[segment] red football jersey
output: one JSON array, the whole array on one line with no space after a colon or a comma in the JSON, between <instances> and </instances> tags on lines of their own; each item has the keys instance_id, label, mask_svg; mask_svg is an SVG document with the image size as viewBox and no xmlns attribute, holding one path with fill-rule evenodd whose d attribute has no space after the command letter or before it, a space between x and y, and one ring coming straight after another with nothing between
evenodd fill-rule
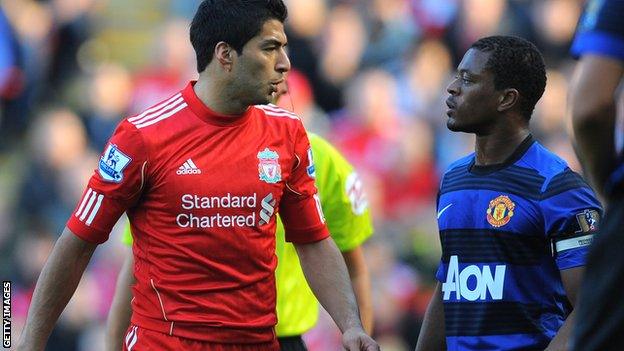
<instances>
[{"instance_id":1,"label":"red football jersey","mask_svg":"<svg viewBox=\"0 0 624 351\"><path fill-rule=\"evenodd\" d=\"M129 216L134 238L135 278L132 322L141 327L183 337L220 342L259 342L274 339L273 327L276 323L274 271L277 263L275 252L275 215L278 209L287 231L287 240L298 243L314 242L328 237L314 182L314 166L311 159L309 142L301 121L292 113L272 105L252 106L243 115L235 117L219 115L204 105L196 95L191 82L183 91L135 116L123 120L106 146L98 167L68 224L69 229L84 240L99 243L106 241L112 227L125 210Z\"/></svg>"}]
</instances>

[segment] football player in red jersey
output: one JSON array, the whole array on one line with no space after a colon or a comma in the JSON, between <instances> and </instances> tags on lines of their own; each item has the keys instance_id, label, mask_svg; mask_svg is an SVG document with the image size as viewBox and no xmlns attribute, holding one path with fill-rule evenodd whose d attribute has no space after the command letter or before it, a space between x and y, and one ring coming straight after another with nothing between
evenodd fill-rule
<instances>
[{"instance_id":1,"label":"football player in red jersey","mask_svg":"<svg viewBox=\"0 0 624 351\"><path fill-rule=\"evenodd\" d=\"M345 265L327 230L314 183L314 164L309 155L310 146L302 123L295 114L268 103L291 66L285 50L287 41L283 26L288 11L281 0L206 0L201 3L191 25L190 38L196 53L199 78L171 97L120 123L105 149L98 165L45 266L36 287L25 328L19 342L18 350L42 350L57 318L71 297L97 245L107 240L111 228L125 211L132 222L135 284L133 288L133 313L123 349L130 350L279 350L273 328L276 323L275 306L275 216L278 210L286 228L286 239L294 243L310 286L343 332L343 344L347 350L379 350L378 345L364 332Z\"/></svg>"}]
</instances>

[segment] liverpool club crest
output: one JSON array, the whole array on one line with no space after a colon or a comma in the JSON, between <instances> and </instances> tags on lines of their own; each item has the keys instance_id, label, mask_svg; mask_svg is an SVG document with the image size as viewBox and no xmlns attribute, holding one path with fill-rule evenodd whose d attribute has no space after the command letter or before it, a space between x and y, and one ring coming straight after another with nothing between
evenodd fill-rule
<instances>
[{"instance_id":1,"label":"liverpool club crest","mask_svg":"<svg viewBox=\"0 0 624 351\"><path fill-rule=\"evenodd\" d=\"M281 179L281 168L278 160L279 158L278 153L267 148L257 154L257 158L259 159L258 167L259 173L259 179L266 182L271 184L279 182Z\"/></svg>"},{"instance_id":2,"label":"liverpool club crest","mask_svg":"<svg viewBox=\"0 0 624 351\"><path fill-rule=\"evenodd\" d=\"M490 201L488 208L486 212L487 216L487 220L492 226L497 228L506 225L514 214L515 205L508 196L502 195Z\"/></svg>"}]
</instances>

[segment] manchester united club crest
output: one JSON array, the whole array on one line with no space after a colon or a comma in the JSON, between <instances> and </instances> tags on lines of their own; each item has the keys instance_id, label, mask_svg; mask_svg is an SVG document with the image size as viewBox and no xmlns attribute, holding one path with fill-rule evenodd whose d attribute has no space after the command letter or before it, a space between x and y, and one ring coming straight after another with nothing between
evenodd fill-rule
<instances>
[{"instance_id":1,"label":"manchester united club crest","mask_svg":"<svg viewBox=\"0 0 624 351\"><path fill-rule=\"evenodd\" d=\"M514 214L515 203L511 201L509 197L504 195L501 195L490 201L489 206L486 212L487 214L487 220L492 226L497 228L506 225Z\"/></svg>"},{"instance_id":2,"label":"manchester united club crest","mask_svg":"<svg viewBox=\"0 0 624 351\"><path fill-rule=\"evenodd\" d=\"M279 182L281 179L281 168L278 160L279 156L278 153L267 148L257 154L257 157L259 160L258 168L259 172L259 179L266 182L271 184Z\"/></svg>"}]
</instances>

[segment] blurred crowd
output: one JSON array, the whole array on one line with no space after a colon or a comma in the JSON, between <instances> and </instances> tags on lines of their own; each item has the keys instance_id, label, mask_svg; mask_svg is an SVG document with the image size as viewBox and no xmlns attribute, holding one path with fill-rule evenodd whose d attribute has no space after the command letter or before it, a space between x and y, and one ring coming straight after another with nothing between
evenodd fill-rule
<instances>
[{"instance_id":1,"label":"blurred crowd","mask_svg":"<svg viewBox=\"0 0 624 351\"><path fill-rule=\"evenodd\" d=\"M582 0L287 0L289 52L294 71L289 76L289 93L279 103L301 115L308 129L327 137L353 163L364 180L374 218L375 236L365 244L366 259L371 272L375 311L375 336L385 351L413 350L434 282L434 275L440 255L435 213L436 192L441 174L451 161L472 151L474 141L471 135L450 133L445 126L445 88L464 52L475 39L492 34L514 34L533 41L544 53L548 69L548 85L531 121L535 137L578 169L564 120L566 92L574 62L567 52L582 6ZM35 282L45 260L83 190L105 144L120 119L137 112L182 88L187 81L196 77L195 58L188 39L188 26L199 0L0 0L0 277L13 282L13 333L16 338L23 323ZM47 350L102 350L103 331L117 273L127 249L120 242L120 222L107 242L98 249L74 297L54 331ZM311 351L339 350L338 330L325 314L317 327L306 336Z\"/></svg>"}]
</instances>

